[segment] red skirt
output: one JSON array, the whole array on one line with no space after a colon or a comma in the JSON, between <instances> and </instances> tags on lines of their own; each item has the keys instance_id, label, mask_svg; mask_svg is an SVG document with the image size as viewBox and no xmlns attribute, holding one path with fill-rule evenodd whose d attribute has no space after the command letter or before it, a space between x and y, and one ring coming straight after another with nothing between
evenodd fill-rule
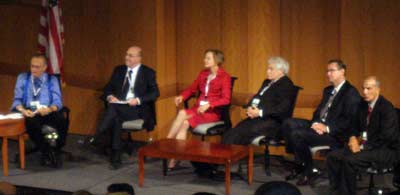
<instances>
[{"instance_id":1,"label":"red skirt","mask_svg":"<svg viewBox=\"0 0 400 195\"><path fill-rule=\"evenodd\" d=\"M219 121L221 117L219 113L214 110L208 110L204 113L203 114L197 113L198 106L194 106L194 107L185 110L187 115L192 116L188 120L190 127L194 128L199 125L201 124Z\"/></svg>"}]
</instances>

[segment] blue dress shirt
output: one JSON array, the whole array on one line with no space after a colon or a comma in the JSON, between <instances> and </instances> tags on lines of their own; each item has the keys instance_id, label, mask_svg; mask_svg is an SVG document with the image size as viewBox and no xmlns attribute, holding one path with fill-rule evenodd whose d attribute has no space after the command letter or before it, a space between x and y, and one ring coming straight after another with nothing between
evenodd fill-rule
<instances>
[{"instance_id":1,"label":"blue dress shirt","mask_svg":"<svg viewBox=\"0 0 400 195\"><path fill-rule=\"evenodd\" d=\"M41 105L45 105L49 107L53 105L57 107L59 111L63 106L62 101L62 97L60 89L59 81L55 76L51 76L51 79L49 79L50 74L44 73L40 77L41 81L41 85L39 93L37 95L36 101L39 101ZM34 99L34 85L32 81L32 75L27 73L23 73L18 76L16 84L14 91L14 97L12 105L10 110L15 110L17 105L22 105L26 108L30 108L30 104Z\"/></svg>"}]
</instances>

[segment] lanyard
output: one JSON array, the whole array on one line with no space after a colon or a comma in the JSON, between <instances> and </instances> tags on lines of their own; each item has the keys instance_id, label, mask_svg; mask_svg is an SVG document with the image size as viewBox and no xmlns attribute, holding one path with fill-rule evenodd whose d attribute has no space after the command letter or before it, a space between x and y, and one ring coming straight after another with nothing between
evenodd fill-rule
<instances>
[{"instance_id":1,"label":"lanyard","mask_svg":"<svg viewBox=\"0 0 400 195\"><path fill-rule=\"evenodd\" d=\"M34 82L34 78L35 77L31 76L31 80L32 84L33 94L34 98L36 98L40 92L40 91L42 87L43 82L41 83L39 88L37 90L35 85Z\"/></svg>"},{"instance_id":2,"label":"lanyard","mask_svg":"<svg viewBox=\"0 0 400 195\"><path fill-rule=\"evenodd\" d=\"M207 81L205 89L205 96L207 99L209 89L209 85L212 80L215 79L216 75L217 74L214 75L210 74L207 79Z\"/></svg>"}]
</instances>

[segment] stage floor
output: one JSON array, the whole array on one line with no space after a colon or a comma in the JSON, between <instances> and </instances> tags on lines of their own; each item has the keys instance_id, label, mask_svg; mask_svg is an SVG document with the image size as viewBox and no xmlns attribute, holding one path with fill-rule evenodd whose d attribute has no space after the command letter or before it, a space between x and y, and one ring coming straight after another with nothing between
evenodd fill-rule
<instances>
[{"instance_id":1,"label":"stage floor","mask_svg":"<svg viewBox=\"0 0 400 195\"><path fill-rule=\"evenodd\" d=\"M128 183L134 186L136 194L141 195L190 195L196 192L211 192L220 195L224 194L225 190L224 182L214 181L209 179L197 177L193 172L189 162L180 163L187 168L172 173L165 177L162 174L162 165L161 160L155 159L149 159L145 164L145 178L144 187L138 187L138 169L136 156L130 157L125 155L122 169L114 171L108 169L108 157L97 154L82 145L82 136L74 135L70 135L65 150L70 152L74 155L72 159L66 159L63 168L57 169L41 167L39 163L39 154L34 154L26 157L26 170L21 170L17 168L16 164L10 162L9 177L0 176L0 181L7 181L16 185L62 190L71 192L83 189L87 190L95 194L105 194L107 186L113 183ZM255 159L253 184L250 186L243 180L233 180L231 183L231 194L236 195L253 195L256 189L265 182L277 180L282 181L284 176L288 174L286 170L282 167L272 166L272 176L266 176L263 170L262 157L257 155ZM323 195L328 194L328 183L326 176L317 181L315 187L299 187L303 195ZM391 187L391 176L385 176L376 178L376 184ZM12 141L9 145L9 156L11 162L14 158L17 149L17 143ZM366 186L369 178L365 176L359 186ZM233 172L237 170L237 164L232 167ZM364 190L358 194L367 194Z\"/></svg>"}]
</instances>

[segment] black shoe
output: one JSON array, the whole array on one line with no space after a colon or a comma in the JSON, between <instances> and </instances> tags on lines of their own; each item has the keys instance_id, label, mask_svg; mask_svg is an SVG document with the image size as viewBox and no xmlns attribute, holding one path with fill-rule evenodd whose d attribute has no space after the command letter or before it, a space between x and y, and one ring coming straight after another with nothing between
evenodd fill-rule
<instances>
[{"instance_id":1,"label":"black shoe","mask_svg":"<svg viewBox=\"0 0 400 195\"><path fill-rule=\"evenodd\" d=\"M86 138L84 142L84 145L95 148L98 146L98 138L95 136L90 136Z\"/></svg>"},{"instance_id":2,"label":"black shoe","mask_svg":"<svg viewBox=\"0 0 400 195\"><path fill-rule=\"evenodd\" d=\"M51 165L52 164L50 159L49 157L49 153L45 152L42 152L41 155L40 164L41 166L45 166L47 167Z\"/></svg>"},{"instance_id":3,"label":"black shoe","mask_svg":"<svg viewBox=\"0 0 400 195\"><path fill-rule=\"evenodd\" d=\"M397 187L395 188L400 188L400 176L399 172L394 171L396 172L394 173L392 182L393 186Z\"/></svg>"},{"instance_id":4,"label":"black shoe","mask_svg":"<svg viewBox=\"0 0 400 195\"><path fill-rule=\"evenodd\" d=\"M119 150L112 150L112 152L110 162L110 169L112 170L116 170L120 168L121 168L122 164L121 157L121 151Z\"/></svg>"},{"instance_id":5,"label":"black shoe","mask_svg":"<svg viewBox=\"0 0 400 195\"><path fill-rule=\"evenodd\" d=\"M301 176L296 183L297 186L301 186L310 185L311 183L311 182L308 176Z\"/></svg>"},{"instance_id":6,"label":"black shoe","mask_svg":"<svg viewBox=\"0 0 400 195\"><path fill-rule=\"evenodd\" d=\"M122 163L120 162L111 162L109 166L109 169L112 170L117 170L121 168L122 167Z\"/></svg>"},{"instance_id":7,"label":"black shoe","mask_svg":"<svg viewBox=\"0 0 400 195\"><path fill-rule=\"evenodd\" d=\"M304 172L304 167L302 166L298 166L294 167L291 171L290 174L285 177L285 180L288 181L295 179L299 176Z\"/></svg>"},{"instance_id":8,"label":"black shoe","mask_svg":"<svg viewBox=\"0 0 400 195\"><path fill-rule=\"evenodd\" d=\"M53 168L61 168L63 164L63 161L61 152L58 150L51 150L49 153L50 160L51 164L50 166Z\"/></svg>"},{"instance_id":9,"label":"black shoe","mask_svg":"<svg viewBox=\"0 0 400 195\"><path fill-rule=\"evenodd\" d=\"M312 185L314 181L318 179L322 174L321 172L315 169L316 170L311 173L311 174L304 176L304 175L301 177L299 179L296 183L296 185L300 186L311 185Z\"/></svg>"}]
</instances>

